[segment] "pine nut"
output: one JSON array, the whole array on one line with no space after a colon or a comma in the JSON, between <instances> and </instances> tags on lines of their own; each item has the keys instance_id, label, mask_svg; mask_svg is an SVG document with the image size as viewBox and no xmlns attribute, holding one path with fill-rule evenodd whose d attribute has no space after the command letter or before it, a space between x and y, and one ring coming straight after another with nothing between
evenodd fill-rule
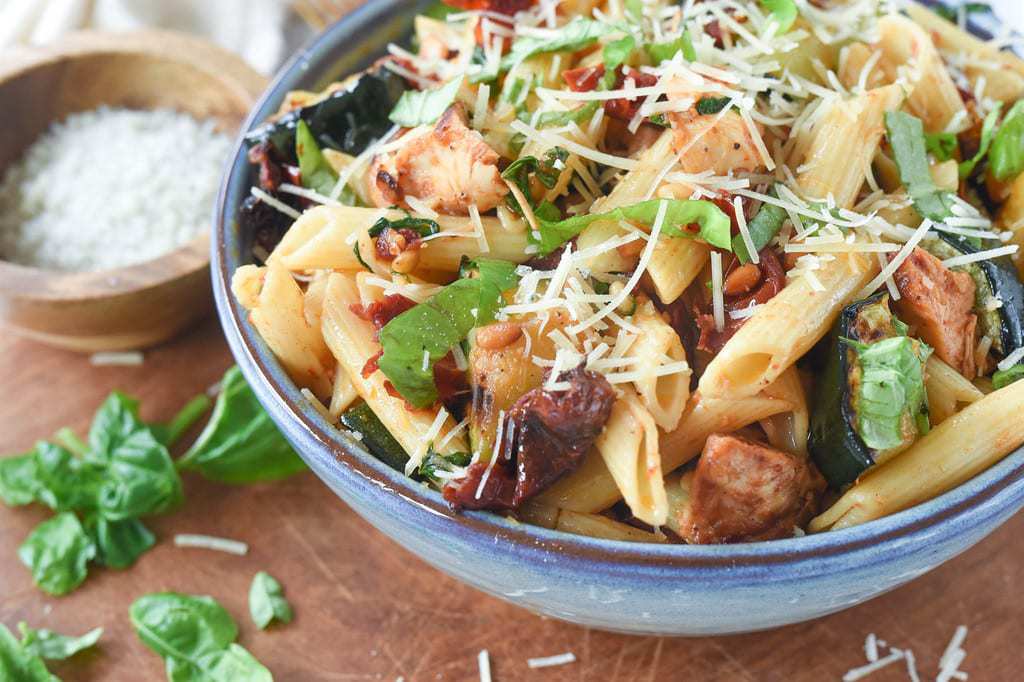
<instances>
[{"instance_id":1,"label":"pine nut","mask_svg":"<svg viewBox=\"0 0 1024 682\"><path fill-rule=\"evenodd\" d=\"M476 345L484 350L499 350L517 341L522 335L522 329L517 323L509 322L499 322L476 329Z\"/></svg>"},{"instance_id":2,"label":"pine nut","mask_svg":"<svg viewBox=\"0 0 1024 682\"><path fill-rule=\"evenodd\" d=\"M745 294L751 291L759 282L761 278L761 272L759 267L751 262L734 270L727 276L723 285L723 292L729 296L737 296Z\"/></svg>"}]
</instances>

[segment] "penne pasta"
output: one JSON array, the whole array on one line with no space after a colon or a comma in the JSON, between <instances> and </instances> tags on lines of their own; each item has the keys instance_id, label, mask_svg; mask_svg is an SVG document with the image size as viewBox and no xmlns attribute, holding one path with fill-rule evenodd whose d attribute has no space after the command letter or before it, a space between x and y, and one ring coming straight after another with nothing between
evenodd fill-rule
<instances>
[{"instance_id":1,"label":"penne pasta","mask_svg":"<svg viewBox=\"0 0 1024 682\"><path fill-rule=\"evenodd\" d=\"M677 333L664 320L649 301L645 301L634 315L632 322L639 330L638 338L633 347L639 373L648 370L648 375L633 382L640 399L658 427L666 431L671 431L678 425L688 401L691 373L690 369L660 376L654 374L654 369L661 365L664 357L673 362L686 362L687 357Z\"/></svg>"},{"instance_id":2,"label":"penne pasta","mask_svg":"<svg viewBox=\"0 0 1024 682\"><path fill-rule=\"evenodd\" d=\"M662 536L622 523L613 520L604 516L593 514L584 514L567 510L559 510L556 528L561 531L598 538L631 542L656 543L663 543L667 540Z\"/></svg>"},{"instance_id":3,"label":"penne pasta","mask_svg":"<svg viewBox=\"0 0 1024 682\"><path fill-rule=\"evenodd\" d=\"M925 384L927 390L930 420L933 426L941 423L954 414L963 406L978 401L985 396L978 388L957 371L935 356L931 356L927 363Z\"/></svg>"}]
</instances>

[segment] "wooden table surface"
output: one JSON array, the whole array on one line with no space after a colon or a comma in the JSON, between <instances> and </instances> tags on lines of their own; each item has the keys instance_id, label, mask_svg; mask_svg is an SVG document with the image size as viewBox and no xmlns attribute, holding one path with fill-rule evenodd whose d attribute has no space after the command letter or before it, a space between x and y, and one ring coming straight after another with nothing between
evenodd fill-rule
<instances>
[{"instance_id":1,"label":"wooden table surface","mask_svg":"<svg viewBox=\"0 0 1024 682\"><path fill-rule=\"evenodd\" d=\"M13 629L19 620L72 635L102 625L106 631L98 648L50 668L65 681L133 682L164 679L160 659L137 640L128 622L128 604L144 593L167 589L214 596L233 614L240 626L240 639L281 681L344 680L477 680L477 651L489 649L495 682L591 680L839 680L847 669L865 663L862 645L868 632L915 652L923 679L934 679L938 658L958 623L968 625L964 669L973 681L1020 679L1024 633L1024 542L1024 515L1018 516L969 552L905 587L852 610L817 621L760 634L690 640L613 635L543 618L474 591L424 564L363 522L309 472L280 483L241 487L213 484L191 475L185 477L186 503L177 513L148 520L159 544L125 572L94 568L84 585L67 597L53 598L36 589L16 556L17 545L50 511L39 507L0 508L0 621ZM110 390L119 388L141 398L144 418L166 420L186 400L214 383L231 361L219 328L211 321L170 345L148 352L143 367L93 368L85 357L45 348L0 332L0 453L20 452L66 424L84 432L97 405ZM263 568L280 579L297 614L292 624L260 632L249 622L246 594L253 574ZM204 533L242 540L251 546L247 557L172 546L175 533ZM526 658L574 652L576 664L530 671ZM908 679L903 668L893 666L868 678L872 681Z\"/></svg>"}]
</instances>

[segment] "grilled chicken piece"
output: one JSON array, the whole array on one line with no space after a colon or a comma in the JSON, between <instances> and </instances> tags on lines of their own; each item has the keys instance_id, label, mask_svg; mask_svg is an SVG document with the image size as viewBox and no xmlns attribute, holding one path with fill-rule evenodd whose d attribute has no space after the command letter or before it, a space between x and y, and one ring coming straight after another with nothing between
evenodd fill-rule
<instances>
[{"instance_id":1,"label":"grilled chicken piece","mask_svg":"<svg viewBox=\"0 0 1024 682\"><path fill-rule=\"evenodd\" d=\"M972 381L976 375L975 354L975 332L978 318L973 312L975 301L975 284L969 273L950 270L936 257L921 248L916 248L897 270L894 277L901 299L893 304L900 319L916 328L917 334L934 349L938 357Z\"/></svg>"},{"instance_id":2,"label":"grilled chicken piece","mask_svg":"<svg viewBox=\"0 0 1024 682\"><path fill-rule=\"evenodd\" d=\"M739 114L731 110L719 118L719 114L700 114L694 108L684 112L672 112L669 116L674 135L674 149L681 154L680 163L685 172L694 173L710 169L717 175L725 175L730 172L753 171L762 167L762 160L750 131ZM760 134L762 128L755 122Z\"/></svg>"},{"instance_id":3,"label":"grilled chicken piece","mask_svg":"<svg viewBox=\"0 0 1024 682\"><path fill-rule=\"evenodd\" d=\"M376 156L370 170L368 196L378 207L404 205L404 197L410 195L428 202L439 212L452 215L468 215L470 205L475 204L481 213L495 208L508 191L498 168L499 155L488 146L480 134L468 127L466 113L461 104L453 104L439 119L433 131L417 138L393 153Z\"/></svg>"},{"instance_id":4,"label":"grilled chicken piece","mask_svg":"<svg viewBox=\"0 0 1024 682\"><path fill-rule=\"evenodd\" d=\"M682 513L679 521L680 535L688 542L694 544L712 544L767 540L793 536L794 527L803 527L816 513L819 495L824 491L825 482L810 460L732 435L713 434L708 439L693 476L690 492L690 503Z\"/></svg>"}]
</instances>

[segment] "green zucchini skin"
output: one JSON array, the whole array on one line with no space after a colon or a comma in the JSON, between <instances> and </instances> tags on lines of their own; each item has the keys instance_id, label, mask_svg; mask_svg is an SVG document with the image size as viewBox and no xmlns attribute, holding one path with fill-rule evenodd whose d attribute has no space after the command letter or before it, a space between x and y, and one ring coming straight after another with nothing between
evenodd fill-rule
<instances>
[{"instance_id":1,"label":"green zucchini skin","mask_svg":"<svg viewBox=\"0 0 1024 682\"><path fill-rule=\"evenodd\" d=\"M995 311L999 318L999 342L995 347L1004 357L1024 345L1024 287L1018 278L1015 268L1007 257L981 261L965 266L965 271L972 267L977 267L991 289L991 293L1003 302L1002 306ZM975 253L982 249L977 248L964 237L945 233L940 233L940 240L960 254ZM979 316L987 314L984 310L977 309Z\"/></svg>"},{"instance_id":2,"label":"green zucchini skin","mask_svg":"<svg viewBox=\"0 0 1024 682\"><path fill-rule=\"evenodd\" d=\"M855 481L860 474L875 463L873 452L866 445L855 430L856 418L853 411L848 381L850 355L841 339L851 338L857 316L864 307L880 303L885 294L877 294L844 308L835 324L831 339L828 361L815 386L815 405L811 415L808 447L811 457L832 488L839 489Z\"/></svg>"},{"instance_id":3,"label":"green zucchini skin","mask_svg":"<svg viewBox=\"0 0 1024 682\"><path fill-rule=\"evenodd\" d=\"M351 431L362 434L361 442L373 455L389 466L398 471L403 472L409 456L371 409L365 402L361 402L346 410L340 417L341 424Z\"/></svg>"}]
</instances>

